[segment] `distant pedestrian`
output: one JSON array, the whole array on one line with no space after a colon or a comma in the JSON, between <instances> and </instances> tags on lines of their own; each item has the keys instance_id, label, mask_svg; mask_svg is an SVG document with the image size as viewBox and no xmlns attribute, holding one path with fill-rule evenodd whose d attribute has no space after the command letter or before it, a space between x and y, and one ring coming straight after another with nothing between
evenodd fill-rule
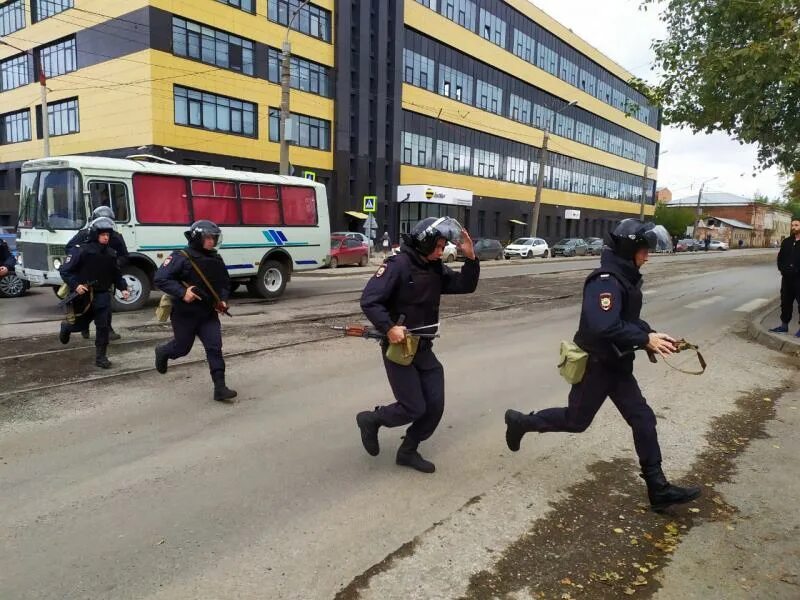
<instances>
[{"instance_id":1,"label":"distant pedestrian","mask_svg":"<svg viewBox=\"0 0 800 600\"><path fill-rule=\"evenodd\" d=\"M388 232L384 232L381 243L382 250L384 259L389 255L390 249L391 244L390 239Z\"/></svg>"},{"instance_id":2,"label":"distant pedestrian","mask_svg":"<svg viewBox=\"0 0 800 600\"><path fill-rule=\"evenodd\" d=\"M704 251L708 252L710 247L711 239L710 233L709 235L706 235L704 242Z\"/></svg>"},{"instance_id":3,"label":"distant pedestrian","mask_svg":"<svg viewBox=\"0 0 800 600\"><path fill-rule=\"evenodd\" d=\"M743 249L744 245L744 241L743 239L739 239L738 242L738 247L740 250Z\"/></svg>"},{"instance_id":4,"label":"distant pedestrian","mask_svg":"<svg viewBox=\"0 0 800 600\"><path fill-rule=\"evenodd\" d=\"M800 217L793 219L791 223L790 236L783 240L777 258L777 266L782 276L781 289L781 325L770 330L775 333L787 333L789 324L791 320L795 302L798 304L798 312L800 316ZM794 336L800 337L800 329Z\"/></svg>"}]
</instances>

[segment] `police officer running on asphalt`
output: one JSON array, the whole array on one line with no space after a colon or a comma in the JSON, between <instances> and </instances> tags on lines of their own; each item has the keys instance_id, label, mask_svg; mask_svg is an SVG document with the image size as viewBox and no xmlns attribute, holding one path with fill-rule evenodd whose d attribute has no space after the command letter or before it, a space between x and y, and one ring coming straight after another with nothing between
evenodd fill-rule
<instances>
[{"instance_id":1,"label":"police officer running on asphalt","mask_svg":"<svg viewBox=\"0 0 800 600\"><path fill-rule=\"evenodd\" d=\"M662 227L632 219L624 219L610 235L610 248L605 248L601 255L601 266L588 276L584 286L582 310L579 327L574 339L575 343L590 355L583 380L571 387L567 408L551 408L527 415L515 410L508 410L505 414L507 444L510 450L517 452L525 432L581 432L587 429L606 398L610 397L632 430L635 446L652 509L659 512L670 505L688 502L700 496L700 487L681 488L668 483L661 467L662 460L656 430L656 417L643 396L633 373L634 350L643 349L665 356L676 351L675 340L668 335L655 332L640 316L643 298L641 290L642 280L640 269L648 260L650 250L662 242L666 248L670 238Z\"/></svg>"},{"instance_id":2,"label":"police officer running on asphalt","mask_svg":"<svg viewBox=\"0 0 800 600\"><path fill-rule=\"evenodd\" d=\"M155 366L159 373L167 373L168 359L176 359L187 355L191 350L195 337L199 338L205 350L214 387L213 396L214 400L223 402L231 400L237 396L236 392L227 388L225 381L225 364L222 354L222 340L219 313L227 310L227 303L230 293L230 281L224 261L216 250L222 239L221 229L214 223L208 220L201 220L192 224L185 234L189 245L182 250L173 252L157 271L154 280L155 286L172 298L171 318L174 335L172 340L155 348Z\"/></svg>"},{"instance_id":3,"label":"police officer running on asphalt","mask_svg":"<svg viewBox=\"0 0 800 600\"><path fill-rule=\"evenodd\" d=\"M470 237L454 218L425 218L413 227L410 234L404 234L400 253L387 259L367 284L361 297L361 308L376 329L387 337L382 343L384 365L396 402L390 405L359 413L356 418L365 450L372 456L379 454L378 431L380 426L395 427L411 424L396 455L396 463L427 473L435 472L435 464L422 458L417 449L419 444L430 437L438 425L443 414L445 394L443 368L432 351L432 339L422 339L410 365L404 366L388 359L385 354L390 342L396 344L403 342L408 332L434 334L438 330L440 294L465 294L474 292L478 283L480 269ZM441 257L447 240L459 244L466 258L460 274L442 264Z\"/></svg>"},{"instance_id":4,"label":"police officer running on asphalt","mask_svg":"<svg viewBox=\"0 0 800 600\"><path fill-rule=\"evenodd\" d=\"M64 344L68 343L72 332L88 330L89 324L94 320L96 328L96 366L107 369L112 366L106 355L109 337L111 314L111 288L113 284L121 291L123 298L128 299L127 284L123 278L117 262L117 254L110 246L110 239L115 227L114 221L106 217L100 217L91 222L89 230L89 241L72 247L60 269L61 277L71 290L79 295L71 303L71 312L75 316L73 324L65 320L61 325L59 339Z\"/></svg>"},{"instance_id":5,"label":"police officer running on asphalt","mask_svg":"<svg viewBox=\"0 0 800 600\"><path fill-rule=\"evenodd\" d=\"M129 253L123 237L118 231L112 230L108 246L116 252L118 264L120 268L125 267ZM89 243L91 235L89 225L87 227L78 231L67 243L65 248L67 253L77 245ZM108 206L101 206L93 210L90 225L93 220L101 217L105 217L115 221L115 215L112 209ZM113 328L109 321L109 340L119 340L121 337ZM80 332L84 339L89 339L89 332L88 328Z\"/></svg>"}]
</instances>

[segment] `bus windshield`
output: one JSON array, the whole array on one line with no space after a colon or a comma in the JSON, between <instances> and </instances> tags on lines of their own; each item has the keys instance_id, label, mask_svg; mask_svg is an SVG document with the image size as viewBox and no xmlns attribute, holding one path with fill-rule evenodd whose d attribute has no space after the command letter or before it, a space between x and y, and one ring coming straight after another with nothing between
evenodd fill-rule
<instances>
[{"instance_id":1,"label":"bus windshield","mask_svg":"<svg viewBox=\"0 0 800 600\"><path fill-rule=\"evenodd\" d=\"M24 172L21 177L20 194L19 228L63 229L79 229L86 224L86 213L80 177L77 171L66 169Z\"/></svg>"}]
</instances>

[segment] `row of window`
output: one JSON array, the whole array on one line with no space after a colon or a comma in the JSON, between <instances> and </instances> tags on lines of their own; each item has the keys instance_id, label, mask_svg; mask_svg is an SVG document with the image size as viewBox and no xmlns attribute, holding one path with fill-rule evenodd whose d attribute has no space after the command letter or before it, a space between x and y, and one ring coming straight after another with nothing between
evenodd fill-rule
<instances>
[{"instance_id":1,"label":"row of window","mask_svg":"<svg viewBox=\"0 0 800 600\"><path fill-rule=\"evenodd\" d=\"M216 0L219 2L226 4L244 11L249 12L255 14L256 11L255 6L255 0Z\"/></svg>"},{"instance_id":2,"label":"row of window","mask_svg":"<svg viewBox=\"0 0 800 600\"><path fill-rule=\"evenodd\" d=\"M25 27L26 23L25 15L26 7L24 0L14 0L0 6L0 37L8 35ZM74 0L31 0L30 10L32 24L64 11L74 6Z\"/></svg>"},{"instance_id":3,"label":"row of window","mask_svg":"<svg viewBox=\"0 0 800 600\"><path fill-rule=\"evenodd\" d=\"M550 128L556 134L650 166L655 166L656 154L656 143L634 132L585 110L579 106L566 107L567 102L525 82L411 29L405 30L404 65L403 78L405 82L540 129ZM554 113L567 108L556 117Z\"/></svg>"},{"instance_id":4,"label":"row of window","mask_svg":"<svg viewBox=\"0 0 800 600\"><path fill-rule=\"evenodd\" d=\"M223 226L249 225L258 226L314 226L318 223L316 190L311 187L246 183L218 180L185 179L181 177L137 174L132 177L137 221L144 224L173 225L184 225L200 219L207 219Z\"/></svg>"},{"instance_id":5,"label":"row of window","mask_svg":"<svg viewBox=\"0 0 800 600\"><path fill-rule=\"evenodd\" d=\"M77 97L61 101L47 104L49 136L58 136L76 133L80 131L78 101ZM31 113L30 108L15 112L0 115L0 144L9 144L32 140ZM41 106L36 106L37 136L40 140L43 136L42 129Z\"/></svg>"},{"instance_id":6,"label":"row of window","mask_svg":"<svg viewBox=\"0 0 800 600\"><path fill-rule=\"evenodd\" d=\"M401 160L403 164L528 185L536 185L539 178L541 149L507 139L461 127L409 111L404 111L401 138ZM643 177L551 152L544 173L543 187L577 193L631 201L641 201ZM648 199L651 204L655 182L648 179Z\"/></svg>"},{"instance_id":7,"label":"row of window","mask_svg":"<svg viewBox=\"0 0 800 600\"><path fill-rule=\"evenodd\" d=\"M482 8L478 12L475 1L467 0L415 0L497 45L606 103L633 116L643 122L656 127L657 110L649 104L644 96L618 77L602 67L526 16L516 10L501 0L481 0Z\"/></svg>"},{"instance_id":8,"label":"row of window","mask_svg":"<svg viewBox=\"0 0 800 600\"><path fill-rule=\"evenodd\" d=\"M330 150L331 138L330 121L296 113L291 113L290 117L295 129L291 134L292 141L298 146L322 150ZM280 142L280 108L269 108L269 141Z\"/></svg>"},{"instance_id":9,"label":"row of window","mask_svg":"<svg viewBox=\"0 0 800 600\"><path fill-rule=\"evenodd\" d=\"M255 45L253 41L241 38L216 29L177 17L173 17L172 49L174 54L250 75L254 75L254 61Z\"/></svg>"},{"instance_id":10,"label":"row of window","mask_svg":"<svg viewBox=\"0 0 800 600\"><path fill-rule=\"evenodd\" d=\"M295 56L290 56L290 88L329 97L333 97L333 87L330 67ZM268 81L280 84L280 73L282 61L282 52L275 48L268 48Z\"/></svg>"},{"instance_id":11,"label":"row of window","mask_svg":"<svg viewBox=\"0 0 800 600\"><path fill-rule=\"evenodd\" d=\"M327 42L331 42L331 25L332 21L330 11L310 3L306 3L305 0L267 0L267 18L284 26L288 25L292 15L297 12L291 24L292 29Z\"/></svg>"},{"instance_id":12,"label":"row of window","mask_svg":"<svg viewBox=\"0 0 800 600\"><path fill-rule=\"evenodd\" d=\"M10 90L31 83L34 79L34 73L42 72L48 77L53 77L61 75L77 70L77 51L75 38L71 37L35 48L32 55L26 53L9 58L0 62L0 92Z\"/></svg>"}]
</instances>

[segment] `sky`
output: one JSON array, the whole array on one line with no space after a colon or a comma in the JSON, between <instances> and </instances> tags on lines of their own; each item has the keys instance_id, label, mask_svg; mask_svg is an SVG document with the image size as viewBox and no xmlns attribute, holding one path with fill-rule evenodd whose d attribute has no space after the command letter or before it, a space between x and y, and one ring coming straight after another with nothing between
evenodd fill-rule
<instances>
[{"instance_id":1,"label":"sky","mask_svg":"<svg viewBox=\"0 0 800 600\"><path fill-rule=\"evenodd\" d=\"M705 191L724 191L748 197L758 193L774 198L782 196L783 182L776 168L757 171L756 146L742 145L724 133L694 135L687 129L664 127L662 131L660 160L657 186L671 189L674 198L696 195L702 182L717 177L705 186ZM650 46L653 40L665 37L666 29L658 17L658 12L651 7L646 11L639 10L640 0L532 0L533 4L543 10L633 74L648 82L655 83L658 77L651 67L654 56Z\"/></svg>"}]
</instances>

